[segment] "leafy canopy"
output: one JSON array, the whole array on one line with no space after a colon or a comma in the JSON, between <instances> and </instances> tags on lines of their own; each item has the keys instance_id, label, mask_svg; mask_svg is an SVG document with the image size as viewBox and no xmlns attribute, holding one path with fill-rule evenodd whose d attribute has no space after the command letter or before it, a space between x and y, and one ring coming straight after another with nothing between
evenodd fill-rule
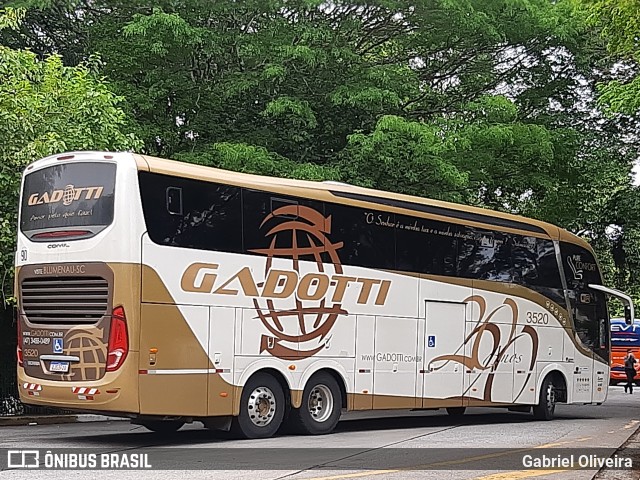
<instances>
[{"instance_id":1,"label":"leafy canopy","mask_svg":"<svg viewBox=\"0 0 640 480\"><path fill-rule=\"evenodd\" d=\"M105 81L95 74L96 67L94 59L74 67L66 67L59 56L51 55L42 60L30 51L12 49L0 43L0 213L0 265L3 295L11 291L11 275L16 234L18 195L21 173L28 164L47 155L72 150L123 150L140 147L142 143L129 130L127 117L121 108L122 99L110 92ZM6 9L0 12L0 25L4 28L17 28L24 11Z\"/></svg>"},{"instance_id":2,"label":"leafy canopy","mask_svg":"<svg viewBox=\"0 0 640 480\"><path fill-rule=\"evenodd\" d=\"M632 73L634 45L622 38L611 56L589 17L576 7L578 0L314 0L161 0L19 0L29 8L19 28L0 31L0 42L15 49L30 49L40 60L59 53L64 65L99 68L142 141L147 153L247 172L311 179L331 179L393 191L480 205L551 221L593 241L610 278L624 288L633 284L629 273L640 244L634 225L637 192L631 183L631 169L637 154L637 118L605 115L596 100L597 86L612 80L612 67L623 59ZM607 7L635 5L638 1L582 0L597 7L598 18L607 18ZM625 27L633 35L630 6ZM101 63L90 62L93 54L100 54ZM616 105L635 105L627 98Z\"/></svg>"}]
</instances>

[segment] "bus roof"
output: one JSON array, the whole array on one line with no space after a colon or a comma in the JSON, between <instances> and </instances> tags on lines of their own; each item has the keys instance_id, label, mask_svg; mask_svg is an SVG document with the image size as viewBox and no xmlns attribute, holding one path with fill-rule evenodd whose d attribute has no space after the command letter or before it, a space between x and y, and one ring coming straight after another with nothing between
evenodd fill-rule
<instances>
[{"instance_id":1,"label":"bus roof","mask_svg":"<svg viewBox=\"0 0 640 480\"><path fill-rule=\"evenodd\" d=\"M324 201L335 202L403 214L431 218L485 228L516 232L522 234L550 238L577 244L591 251L590 245L583 239L550 223L484 208L377 190L331 181L326 182L298 180L237 172L139 154L133 154L138 169L155 173L229 184L249 188L256 188L284 195L304 197ZM30 165L28 170L53 159L61 160L67 157L75 156L75 160L84 159L117 161L130 154L107 152L67 152L44 158Z\"/></svg>"},{"instance_id":2,"label":"bus roof","mask_svg":"<svg viewBox=\"0 0 640 480\"><path fill-rule=\"evenodd\" d=\"M258 188L286 195L309 197L321 200L351 204L411 215L426 216L440 216L449 219L453 216L461 222L493 227L507 231L514 230L525 231L527 235L543 236L580 245L592 251L590 245L583 239L550 223L524 217L483 208L366 188L338 182L325 182L298 180L235 172L211 167L164 159L146 155L135 155L139 169L154 173L174 175L182 177L225 183L248 188Z\"/></svg>"}]
</instances>

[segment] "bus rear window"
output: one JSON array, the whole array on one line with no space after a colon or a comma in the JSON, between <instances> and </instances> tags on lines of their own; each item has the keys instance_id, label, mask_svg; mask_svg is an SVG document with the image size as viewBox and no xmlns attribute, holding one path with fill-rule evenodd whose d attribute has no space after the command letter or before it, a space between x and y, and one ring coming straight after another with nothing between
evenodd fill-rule
<instances>
[{"instance_id":1,"label":"bus rear window","mask_svg":"<svg viewBox=\"0 0 640 480\"><path fill-rule=\"evenodd\" d=\"M26 175L22 196L20 226L22 233L36 241L49 241L60 239L86 238L94 235L112 223L114 211L114 196L116 165L109 163L69 163L47 167Z\"/></svg>"}]
</instances>

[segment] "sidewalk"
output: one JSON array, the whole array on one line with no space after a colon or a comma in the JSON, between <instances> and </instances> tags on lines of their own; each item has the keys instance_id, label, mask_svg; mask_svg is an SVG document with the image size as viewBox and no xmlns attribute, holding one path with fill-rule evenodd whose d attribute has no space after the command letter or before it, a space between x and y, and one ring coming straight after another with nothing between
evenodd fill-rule
<instances>
[{"instance_id":1,"label":"sidewalk","mask_svg":"<svg viewBox=\"0 0 640 480\"><path fill-rule=\"evenodd\" d=\"M603 468L595 475L594 480L640 480L640 428L614 453L619 457L625 457L633 459L633 470L620 470Z\"/></svg>"},{"instance_id":2,"label":"sidewalk","mask_svg":"<svg viewBox=\"0 0 640 480\"><path fill-rule=\"evenodd\" d=\"M0 417L0 427L7 426L21 426L44 425L69 423L88 422L129 420L126 418L114 417L92 414L68 414L66 415L20 415Z\"/></svg>"}]
</instances>

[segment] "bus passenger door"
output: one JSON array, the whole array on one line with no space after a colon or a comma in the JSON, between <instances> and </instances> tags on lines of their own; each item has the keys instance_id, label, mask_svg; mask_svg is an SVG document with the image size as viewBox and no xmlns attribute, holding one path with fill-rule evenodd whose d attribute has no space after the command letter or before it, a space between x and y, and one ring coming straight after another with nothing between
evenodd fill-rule
<instances>
[{"instance_id":1,"label":"bus passenger door","mask_svg":"<svg viewBox=\"0 0 640 480\"><path fill-rule=\"evenodd\" d=\"M461 303L426 301L425 335L422 366L420 372L422 376L422 408L428 408L434 406L463 406L463 389L465 366L455 358L464 356L464 339L466 312L466 304Z\"/></svg>"},{"instance_id":2,"label":"bus passenger door","mask_svg":"<svg viewBox=\"0 0 640 480\"><path fill-rule=\"evenodd\" d=\"M568 387L572 394L572 401L575 403L591 403L592 399L592 382L593 358L589 357L578 348L574 342L578 343L577 334L574 341L567 335L565 335L564 348L564 356L566 361L571 364L572 368L569 379L567 379L570 384Z\"/></svg>"}]
</instances>

